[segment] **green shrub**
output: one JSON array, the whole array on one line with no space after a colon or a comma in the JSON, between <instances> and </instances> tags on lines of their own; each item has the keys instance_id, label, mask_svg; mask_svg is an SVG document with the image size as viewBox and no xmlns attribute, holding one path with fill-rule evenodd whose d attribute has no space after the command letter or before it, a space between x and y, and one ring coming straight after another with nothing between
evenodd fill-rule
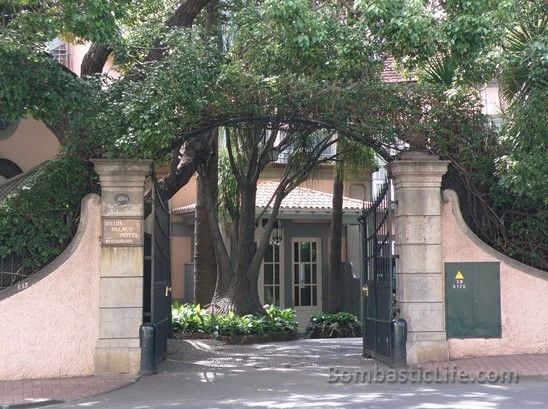
<instances>
[{"instance_id":1,"label":"green shrub","mask_svg":"<svg viewBox=\"0 0 548 409\"><path fill-rule=\"evenodd\" d=\"M321 314L313 316L305 332L306 338L331 338L354 337L359 336L361 332L361 327L357 317L352 314L344 312L338 312L340 313L328 314Z\"/></svg>"},{"instance_id":2,"label":"green shrub","mask_svg":"<svg viewBox=\"0 0 548 409\"><path fill-rule=\"evenodd\" d=\"M209 313L199 305L189 304L181 304L176 302L172 306L172 326L174 331L186 333L201 333L210 335L215 337L220 336L259 335L286 331L297 332L297 324L294 310L290 309L281 310L274 307L267 307L265 316L248 315L242 316L238 316L233 313L229 313L225 315L218 315Z\"/></svg>"},{"instance_id":3,"label":"green shrub","mask_svg":"<svg viewBox=\"0 0 548 409\"><path fill-rule=\"evenodd\" d=\"M0 257L14 256L22 258L25 267L33 269L41 267L61 253L69 243L77 226L76 219L82 197L91 190L95 182L95 174L89 165L79 160L68 157L61 157L47 163L0 203Z\"/></svg>"}]
</instances>

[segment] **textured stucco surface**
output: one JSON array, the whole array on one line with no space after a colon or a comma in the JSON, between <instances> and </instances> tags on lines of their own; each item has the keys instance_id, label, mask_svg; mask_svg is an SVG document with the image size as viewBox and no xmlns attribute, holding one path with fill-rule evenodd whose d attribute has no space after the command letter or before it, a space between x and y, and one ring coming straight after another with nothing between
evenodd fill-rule
<instances>
[{"instance_id":1,"label":"textured stucco surface","mask_svg":"<svg viewBox=\"0 0 548 409\"><path fill-rule=\"evenodd\" d=\"M528 267L514 261L509 261L475 237L462 222L458 208L455 204L456 194L445 191L445 198L450 200L443 204L442 215L443 258L445 262L473 262L500 261L501 309L502 339L449 339L449 354L451 359L476 356L539 353L548 353L548 273ZM456 217L454 211L458 212Z\"/></svg>"},{"instance_id":2,"label":"textured stucco surface","mask_svg":"<svg viewBox=\"0 0 548 409\"><path fill-rule=\"evenodd\" d=\"M83 376L92 375L94 371L94 354L99 330L100 214L100 198L96 195L87 195L82 204L82 222L73 243L59 258L66 258L60 266L40 280L21 291L0 301L0 322L2 326L0 333L0 380Z\"/></svg>"},{"instance_id":3,"label":"textured stucco surface","mask_svg":"<svg viewBox=\"0 0 548 409\"><path fill-rule=\"evenodd\" d=\"M0 140L0 157L10 160L15 163L24 171L26 171L42 163L55 157L60 144L57 139L42 122L32 119L22 119L13 135L6 140Z\"/></svg>"}]
</instances>

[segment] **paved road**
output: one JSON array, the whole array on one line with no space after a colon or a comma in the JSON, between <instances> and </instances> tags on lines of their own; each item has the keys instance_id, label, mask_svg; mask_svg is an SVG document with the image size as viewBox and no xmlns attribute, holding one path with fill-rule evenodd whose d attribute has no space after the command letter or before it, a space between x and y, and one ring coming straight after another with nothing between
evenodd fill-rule
<instances>
[{"instance_id":1,"label":"paved road","mask_svg":"<svg viewBox=\"0 0 548 409\"><path fill-rule=\"evenodd\" d=\"M332 340L248 346L227 346L208 343L194 343L172 348L170 359L166 361L157 375L147 377L126 388L82 401L53 406L57 408L102 408L125 409L194 408L369 408L450 409L548 408L548 382L541 380L520 381L516 384L447 384L411 383L414 379L407 379L407 383L355 382L355 375L363 376L372 373L381 378L389 373L387 369L361 357L359 340ZM332 367L348 371L344 382L329 382L336 378L331 371Z\"/></svg>"}]
</instances>

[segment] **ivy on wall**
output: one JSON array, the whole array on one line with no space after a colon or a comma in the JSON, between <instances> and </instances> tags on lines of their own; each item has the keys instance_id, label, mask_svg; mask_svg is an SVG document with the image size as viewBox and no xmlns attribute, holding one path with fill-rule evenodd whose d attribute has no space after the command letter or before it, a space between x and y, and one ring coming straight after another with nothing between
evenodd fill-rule
<instances>
[{"instance_id":1,"label":"ivy on wall","mask_svg":"<svg viewBox=\"0 0 548 409\"><path fill-rule=\"evenodd\" d=\"M43 266L61 253L71 239L77 227L80 201L85 194L91 191L96 184L96 176L89 164L70 157L60 157L47 163L0 203L0 257L15 257L22 258L24 267L34 269Z\"/></svg>"}]
</instances>

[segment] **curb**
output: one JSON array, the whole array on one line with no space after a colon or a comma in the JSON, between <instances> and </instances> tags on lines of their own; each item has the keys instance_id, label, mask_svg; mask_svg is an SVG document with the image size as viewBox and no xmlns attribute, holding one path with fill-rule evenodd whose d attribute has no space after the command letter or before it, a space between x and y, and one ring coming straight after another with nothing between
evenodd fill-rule
<instances>
[{"instance_id":1,"label":"curb","mask_svg":"<svg viewBox=\"0 0 548 409\"><path fill-rule=\"evenodd\" d=\"M24 402L12 404L4 404L0 403L0 409L27 409L38 408L63 403L76 401L89 398L107 394L116 391L120 390L129 386L137 382L143 376L137 376L129 382L125 384L112 389L93 394L82 396L66 401L54 399L42 398L32 400L30 398L28 402Z\"/></svg>"},{"instance_id":2,"label":"curb","mask_svg":"<svg viewBox=\"0 0 548 409\"><path fill-rule=\"evenodd\" d=\"M518 382L525 381L547 381L548 383L548 374L540 375L520 375L518 372Z\"/></svg>"},{"instance_id":3,"label":"curb","mask_svg":"<svg viewBox=\"0 0 548 409\"><path fill-rule=\"evenodd\" d=\"M0 409L26 409L35 408L57 404L63 403L65 402L60 400L46 399L36 399L35 401L6 405L4 404L0 405Z\"/></svg>"}]
</instances>

